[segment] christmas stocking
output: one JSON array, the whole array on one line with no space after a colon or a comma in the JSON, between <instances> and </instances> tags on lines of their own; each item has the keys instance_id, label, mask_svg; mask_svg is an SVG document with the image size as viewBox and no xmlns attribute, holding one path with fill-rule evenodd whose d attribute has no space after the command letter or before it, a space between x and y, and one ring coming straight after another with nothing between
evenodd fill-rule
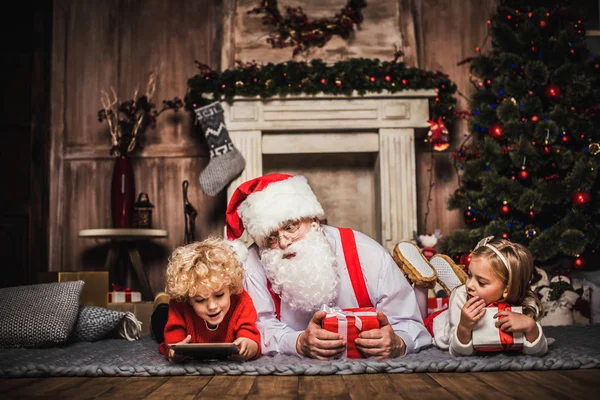
<instances>
[{"instance_id":1,"label":"christmas stocking","mask_svg":"<svg viewBox=\"0 0 600 400\"><path fill-rule=\"evenodd\" d=\"M214 102L204 107L195 109L196 121L203 129L210 152L210 160L208 165L202 172L199 179L201 188L206 195L213 196L217 195L220 191L234 179L241 174L245 167L245 161L243 157L234 146L230 138L224 122L223 109L219 102Z\"/></svg>"}]
</instances>

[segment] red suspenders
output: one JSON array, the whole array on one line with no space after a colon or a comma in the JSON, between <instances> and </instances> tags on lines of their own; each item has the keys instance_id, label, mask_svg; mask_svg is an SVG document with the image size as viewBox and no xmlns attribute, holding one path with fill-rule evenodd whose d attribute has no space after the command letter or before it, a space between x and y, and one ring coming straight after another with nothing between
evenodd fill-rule
<instances>
[{"instance_id":1,"label":"red suspenders","mask_svg":"<svg viewBox=\"0 0 600 400\"><path fill-rule=\"evenodd\" d=\"M338 228L340 232L342 246L349 275L354 292L358 302L358 307L373 307L368 295L368 293L357 250L355 238L352 229L346 228Z\"/></svg>"},{"instance_id":2,"label":"red suspenders","mask_svg":"<svg viewBox=\"0 0 600 400\"><path fill-rule=\"evenodd\" d=\"M346 228L338 228L340 235L344 256L352 286L358 302L358 307L373 307L369 297L361 267L360 261L357 250L355 238L352 229ZM275 303L275 310L277 319L280 319L281 314L281 300L278 294L272 291L271 284L267 279L267 287Z\"/></svg>"}]
</instances>

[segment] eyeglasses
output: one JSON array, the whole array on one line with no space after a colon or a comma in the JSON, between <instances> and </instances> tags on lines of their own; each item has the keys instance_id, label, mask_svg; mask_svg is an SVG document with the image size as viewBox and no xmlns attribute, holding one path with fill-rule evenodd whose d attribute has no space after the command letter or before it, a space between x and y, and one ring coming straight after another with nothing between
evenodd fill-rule
<instances>
[{"instance_id":1,"label":"eyeglasses","mask_svg":"<svg viewBox=\"0 0 600 400\"><path fill-rule=\"evenodd\" d=\"M274 232L269 236L265 240L265 246L271 249L276 248L280 243L282 237L290 241L294 241L299 236L300 232L300 222L292 222L285 225L283 229L285 231L279 236L278 232Z\"/></svg>"}]
</instances>

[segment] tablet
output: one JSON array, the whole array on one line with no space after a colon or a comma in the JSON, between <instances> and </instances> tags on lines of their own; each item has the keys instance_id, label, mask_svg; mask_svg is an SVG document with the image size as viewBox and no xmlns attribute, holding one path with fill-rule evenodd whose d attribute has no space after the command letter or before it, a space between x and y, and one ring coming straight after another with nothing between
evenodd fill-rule
<instances>
[{"instance_id":1,"label":"tablet","mask_svg":"<svg viewBox=\"0 0 600 400\"><path fill-rule=\"evenodd\" d=\"M230 343L190 343L186 344L169 344L169 347L174 350L177 355L187 356L199 359L225 359L230 355L240 353L237 345Z\"/></svg>"}]
</instances>

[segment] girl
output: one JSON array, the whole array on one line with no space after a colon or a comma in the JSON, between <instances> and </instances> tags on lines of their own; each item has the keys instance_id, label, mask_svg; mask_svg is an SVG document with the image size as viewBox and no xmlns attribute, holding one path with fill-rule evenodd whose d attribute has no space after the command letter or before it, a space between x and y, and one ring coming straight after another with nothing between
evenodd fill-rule
<instances>
[{"instance_id":1,"label":"girl","mask_svg":"<svg viewBox=\"0 0 600 400\"><path fill-rule=\"evenodd\" d=\"M486 307L492 303L506 303L512 306L522 306L523 314L506 311L499 312L494 315L496 327L505 332L523 332L524 341L522 353L532 355L544 355L547 351L547 342L540 324L536 321L541 318L542 306L536 295L528 287L534 269L532 254L523 246L504 239L495 239L489 237L480 241L472 253L467 280L453 274L456 268L448 257L434 256L429 264L432 272L423 267L421 259L414 259L420 268L410 268L411 273L419 272L414 284L418 285L420 275L433 275L446 277L444 286L452 290L448 309L432 314L423 321L433 337L433 344L442 349L448 349L453 356L467 356L475 353L472 337L473 328L487 311ZM463 281L464 285L456 286L449 283ZM427 305L420 302L419 306L426 309ZM404 258L404 263L411 263L410 259ZM401 262L401 269L406 269Z\"/></svg>"},{"instance_id":2,"label":"girl","mask_svg":"<svg viewBox=\"0 0 600 400\"><path fill-rule=\"evenodd\" d=\"M245 360L260 356L260 336L256 324L257 314L251 298L243 288L243 268L232 247L223 239L210 238L201 242L197 242L177 248L170 257L166 275L166 292L170 297L167 322L164 331L164 341L159 346L159 351L170 360L174 358L174 352L167 345L175 343L205 343L234 342L239 348L238 358Z\"/></svg>"}]
</instances>

